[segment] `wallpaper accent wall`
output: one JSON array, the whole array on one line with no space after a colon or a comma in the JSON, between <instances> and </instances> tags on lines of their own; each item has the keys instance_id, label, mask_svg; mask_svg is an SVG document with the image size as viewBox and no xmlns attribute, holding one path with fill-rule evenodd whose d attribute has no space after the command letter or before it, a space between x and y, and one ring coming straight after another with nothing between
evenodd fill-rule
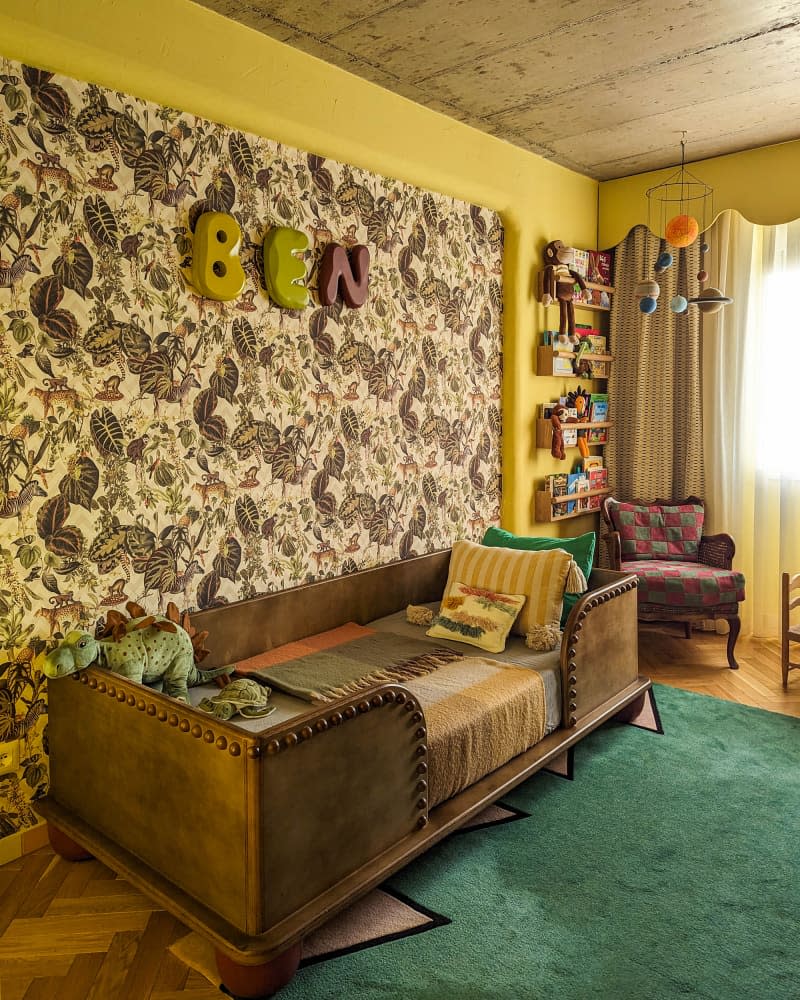
<instances>
[{"instance_id":1,"label":"wallpaper accent wall","mask_svg":"<svg viewBox=\"0 0 800 1000\"><path fill-rule=\"evenodd\" d=\"M0 741L23 739L21 773L0 778L0 837L34 823L30 802L46 790L46 690L32 660L52 639L77 626L90 629L105 613L132 598L153 612L172 600L182 607L202 608L447 547L456 537L475 538L499 518L502 227L495 213L171 109L0 59ZM231 212L242 226L247 288L237 301L224 304L199 297L186 282L195 220L205 210ZM263 235L274 224L308 232L313 247L306 255L314 305L299 313L280 310L265 296L259 264ZM316 274L325 246L332 242L368 245L372 262L368 302L359 310L316 304Z\"/></svg>"}]
</instances>

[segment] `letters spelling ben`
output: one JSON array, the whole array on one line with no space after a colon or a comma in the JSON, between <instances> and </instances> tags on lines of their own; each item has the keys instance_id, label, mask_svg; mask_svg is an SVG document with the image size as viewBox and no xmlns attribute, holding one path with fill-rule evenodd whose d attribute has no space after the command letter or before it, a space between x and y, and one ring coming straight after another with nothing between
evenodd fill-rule
<instances>
[{"instance_id":1,"label":"letters spelling ben","mask_svg":"<svg viewBox=\"0 0 800 1000\"><path fill-rule=\"evenodd\" d=\"M246 279L239 257L242 234L238 221L227 213L208 212L201 215L196 223L193 248L192 282L204 297L222 301L235 300L242 292ZM297 310L305 308L309 301L309 292L305 285L306 269L304 261L296 255L308 249L309 243L307 235L300 231L284 227L275 227L268 232L263 243L262 251L265 282L270 298L281 307ZM332 305L339 293L350 308L358 308L366 301L368 284L369 252L365 245L354 246L349 257L344 247L330 243L325 250L319 269L319 298L322 305Z\"/></svg>"}]
</instances>

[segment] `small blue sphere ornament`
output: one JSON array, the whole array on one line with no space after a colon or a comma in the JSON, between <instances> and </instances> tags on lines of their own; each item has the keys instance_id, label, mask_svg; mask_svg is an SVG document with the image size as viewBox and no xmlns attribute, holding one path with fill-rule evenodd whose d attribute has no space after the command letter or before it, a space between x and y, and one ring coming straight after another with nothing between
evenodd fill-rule
<instances>
[{"instance_id":1,"label":"small blue sphere ornament","mask_svg":"<svg viewBox=\"0 0 800 1000\"><path fill-rule=\"evenodd\" d=\"M688 306L688 301L683 295L675 295L670 302L670 308L673 313L681 313L685 312Z\"/></svg>"},{"instance_id":2,"label":"small blue sphere ornament","mask_svg":"<svg viewBox=\"0 0 800 1000\"><path fill-rule=\"evenodd\" d=\"M657 309L657 301L655 297L651 296L644 296L639 301L639 307L641 312L645 314L651 314Z\"/></svg>"},{"instance_id":3,"label":"small blue sphere ornament","mask_svg":"<svg viewBox=\"0 0 800 1000\"><path fill-rule=\"evenodd\" d=\"M657 259L655 268L658 273L666 270L673 264L673 255L667 251L662 251Z\"/></svg>"}]
</instances>

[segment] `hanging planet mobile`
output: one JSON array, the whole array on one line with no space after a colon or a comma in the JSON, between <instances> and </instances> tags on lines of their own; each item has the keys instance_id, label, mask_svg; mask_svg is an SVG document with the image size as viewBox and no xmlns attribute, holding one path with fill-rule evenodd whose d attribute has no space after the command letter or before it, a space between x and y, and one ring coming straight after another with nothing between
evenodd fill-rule
<instances>
[{"instance_id":1,"label":"hanging planet mobile","mask_svg":"<svg viewBox=\"0 0 800 1000\"><path fill-rule=\"evenodd\" d=\"M710 286L702 291L697 296L688 298L688 304L693 305L697 305L701 312L705 314L712 314L718 312L724 305L732 303L733 299L723 294L719 289Z\"/></svg>"}]
</instances>

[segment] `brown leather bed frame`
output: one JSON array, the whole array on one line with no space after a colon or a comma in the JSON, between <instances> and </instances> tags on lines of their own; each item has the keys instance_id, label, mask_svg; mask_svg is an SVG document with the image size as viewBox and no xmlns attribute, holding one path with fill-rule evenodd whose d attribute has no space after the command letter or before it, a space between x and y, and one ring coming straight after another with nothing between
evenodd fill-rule
<instances>
[{"instance_id":1,"label":"brown leather bed frame","mask_svg":"<svg viewBox=\"0 0 800 1000\"><path fill-rule=\"evenodd\" d=\"M49 685L50 793L36 807L49 823L54 849L73 860L95 856L215 944L222 982L236 995L256 997L277 990L294 976L305 936L528 777L556 760L588 733L611 718L637 710L651 683L637 673L636 576L597 568L567 621L561 648L562 726L524 753L436 808L428 810L426 726L422 708L403 686L386 683L363 695L309 708L300 715L254 734L96 667ZM194 617L197 628L208 629L212 655L203 667L231 662L350 621L364 624L408 605L440 599L447 576L450 550L201 612Z\"/></svg>"}]
</instances>

